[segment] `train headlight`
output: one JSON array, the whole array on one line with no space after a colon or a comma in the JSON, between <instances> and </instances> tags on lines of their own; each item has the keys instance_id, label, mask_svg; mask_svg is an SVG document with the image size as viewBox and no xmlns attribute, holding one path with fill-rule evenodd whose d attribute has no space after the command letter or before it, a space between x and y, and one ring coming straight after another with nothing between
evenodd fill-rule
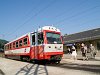
<instances>
[{"instance_id":1,"label":"train headlight","mask_svg":"<svg viewBox=\"0 0 100 75\"><path fill-rule=\"evenodd\" d=\"M62 48L62 46L59 47Z\"/></svg>"}]
</instances>

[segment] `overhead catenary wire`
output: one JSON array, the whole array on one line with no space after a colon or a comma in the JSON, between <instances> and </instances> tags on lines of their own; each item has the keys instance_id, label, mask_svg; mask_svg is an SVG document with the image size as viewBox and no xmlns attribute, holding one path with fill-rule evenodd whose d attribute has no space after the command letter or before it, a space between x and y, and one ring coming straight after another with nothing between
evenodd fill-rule
<instances>
[{"instance_id":1,"label":"overhead catenary wire","mask_svg":"<svg viewBox=\"0 0 100 75\"><path fill-rule=\"evenodd\" d=\"M17 27L14 32L11 33L10 35L14 34L16 32L23 26L25 26L26 23L28 23L31 19L37 16L41 13L42 9L34 15L32 17L28 18L28 20L26 20L24 23ZM73 16L67 17L67 18L64 18L62 20L57 21L56 23L53 24L54 25L54 24L59 24L63 22L68 21L73 18L78 16L86 12L84 11L75 14L75 15L72 15ZM89 10L86 11L87 13ZM61 14L60 16L62 16ZM59 14L58 17L59 17ZM45 11L43 10L43 11ZM82 13L82 12L84 12ZM96 7L97 8L97 7ZM46 9L47 9L47 8ZM91 9L92 10L92 9ZM39 12L40 12L40 13Z\"/></svg>"},{"instance_id":2,"label":"overhead catenary wire","mask_svg":"<svg viewBox=\"0 0 100 75\"><path fill-rule=\"evenodd\" d=\"M67 21L75 17L85 13L98 7L100 7L99 5L92 7L81 12L77 13L76 14L69 17L67 17L53 24L58 24L63 22L66 21Z\"/></svg>"},{"instance_id":3,"label":"overhead catenary wire","mask_svg":"<svg viewBox=\"0 0 100 75\"><path fill-rule=\"evenodd\" d=\"M71 11L74 9L75 11L75 6L72 6L72 7L68 9L63 12L61 12L61 13L56 15L51 18L53 19L54 17L54 19L59 17L62 16L70 11ZM79 8L89 0L83 0L85 1L82 1L76 5L79 6L76 8ZM73 13L74 12L72 12L72 13Z\"/></svg>"},{"instance_id":4,"label":"overhead catenary wire","mask_svg":"<svg viewBox=\"0 0 100 75\"><path fill-rule=\"evenodd\" d=\"M44 11L56 2L56 0L51 1L48 5L47 5L39 11L34 15L32 16L22 24L17 27L13 32L7 34L10 35L11 35L18 31L19 29L27 23L33 18L34 18Z\"/></svg>"},{"instance_id":5,"label":"overhead catenary wire","mask_svg":"<svg viewBox=\"0 0 100 75\"><path fill-rule=\"evenodd\" d=\"M100 20L100 18L96 19L95 19L84 22L76 25L75 23L74 27L71 26L73 25L70 25L72 28L76 28L81 26L84 27L82 26L88 23L93 22L94 22L98 20ZM88 28L89 26L91 24L88 24ZM99 23L98 26L99 25L100 25ZM99 27L100 27L100 26L99 26Z\"/></svg>"},{"instance_id":6,"label":"overhead catenary wire","mask_svg":"<svg viewBox=\"0 0 100 75\"><path fill-rule=\"evenodd\" d=\"M34 6L25 16L31 15L29 14L31 13L39 7L41 6L39 5L44 1L40 0L38 4L39 6Z\"/></svg>"},{"instance_id":7,"label":"overhead catenary wire","mask_svg":"<svg viewBox=\"0 0 100 75\"><path fill-rule=\"evenodd\" d=\"M79 26L83 25L82 26L87 23L94 22L98 20L100 20L100 18L95 17L97 18L92 17L94 18L91 20L92 19L84 20L83 19L81 23L76 25L77 24L69 25L72 26L74 25L75 27ZM95 11L94 12L90 12L87 14L82 15L81 18L85 18L86 19L86 17L92 16L94 13L96 16L96 12L98 13L98 11ZM79 20L81 19L77 19L77 21ZM100 8L100 7L99 6L99 8ZM90 14L91 14L91 15L90 16ZM76 22L76 21L75 20L75 22Z\"/></svg>"},{"instance_id":8,"label":"overhead catenary wire","mask_svg":"<svg viewBox=\"0 0 100 75\"><path fill-rule=\"evenodd\" d=\"M84 21L84 22L80 24L74 25L75 27L84 26L82 25L92 22L96 22L94 21L100 20L100 18L93 18L92 20ZM96 14L95 11L94 13ZM96 10L96 12L97 12L97 11Z\"/></svg>"},{"instance_id":9,"label":"overhead catenary wire","mask_svg":"<svg viewBox=\"0 0 100 75\"><path fill-rule=\"evenodd\" d=\"M70 8L63 12L62 12L59 14L53 17L56 18L62 16L70 11L75 10L75 6L74 6ZM89 0L85 0L77 4L78 7L76 8L79 8ZM72 11L72 13L73 13L73 12Z\"/></svg>"}]
</instances>

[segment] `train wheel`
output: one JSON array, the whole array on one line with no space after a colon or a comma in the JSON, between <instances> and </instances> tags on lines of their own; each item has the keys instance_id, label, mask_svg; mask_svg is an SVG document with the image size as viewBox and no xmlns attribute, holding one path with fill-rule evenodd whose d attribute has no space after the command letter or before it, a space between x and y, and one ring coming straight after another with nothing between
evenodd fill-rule
<instances>
[{"instance_id":1,"label":"train wheel","mask_svg":"<svg viewBox=\"0 0 100 75\"><path fill-rule=\"evenodd\" d=\"M39 60L36 60L35 58L34 62L35 64L39 64Z\"/></svg>"},{"instance_id":2,"label":"train wheel","mask_svg":"<svg viewBox=\"0 0 100 75\"><path fill-rule=\"evenodd\" d=\"M23 61L23 56L20 56L20 60Z\"/></svg>"},{"instance_id":3,"label":"train wheel","mask_svg":"<svg viewBox=\"0 0 100 75\"><path fill-rule=\"evenodd\" d=\"M6 56L5 54L5 58L8 58L7 54Z\"/></svg>"},{"instance_id":4,"label":"train wheel","mask_svg":"<svg viewBox=\"0 0 100 75\"><path fill-rule=\"evenodd\" d=\"M57 61L57 64L60 64L60 61Z\"/></svg>"},{"instance_id":5,"label":"train wheel","mask_svg":"<svg viewBox=\"0 0 100 75\"><path fill-rule=\"evenodd\" d=\"M60 61L54 61L55 64L60 64Z\"/></svg>"},{"instance_id":6,"label":"train wheel","mask_svg":"<svg viewBox=\"0 0 100 75\"><path fill-rule=\"evenodd\" d=\"M29 56L27 61L31 62L29 63L34 63L33 59L32 61L30 57Z\"/></svg>"}]
</instances>

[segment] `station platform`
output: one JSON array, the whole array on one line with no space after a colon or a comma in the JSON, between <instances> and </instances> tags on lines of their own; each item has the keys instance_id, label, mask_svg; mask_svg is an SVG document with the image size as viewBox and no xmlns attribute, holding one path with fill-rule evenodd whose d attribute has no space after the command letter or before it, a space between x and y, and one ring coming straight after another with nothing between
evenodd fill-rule
<instances>
[{"instance_id":1,"label":"station platform","mask_svg":"<svg viewBox=\"0 0 100 75\"><path fill-rule=\"evenodd\" d=\"M93 59L89 58L88 60L84 60L82 59L82 55L80 54L77 55L77 60L75 60L71 58L71 54L64 54L62 60L69 64L73 64L84 65L95 65L93 66L97 65L100 66L100 57L98 56L97 56Z\"/></svg>"}]
</instances>

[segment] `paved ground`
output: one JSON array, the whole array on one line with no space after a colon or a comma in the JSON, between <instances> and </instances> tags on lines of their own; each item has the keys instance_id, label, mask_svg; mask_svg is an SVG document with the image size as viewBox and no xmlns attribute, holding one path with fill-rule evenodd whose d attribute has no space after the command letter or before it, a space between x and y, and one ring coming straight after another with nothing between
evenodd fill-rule
<instances>
[{"instance_id":1,"label":"paved ground","mask_svg":"<svg viewBox=\"0 0 100 75\"><path fill-rule=\"evenodd\" d=\"M75 60L67 59L63 58L61 62L61 64L49 64L43 65L31 63L18 61L9 59L1 58L0 59L0 75L74 75L72 74L77 75L100 75L100 61L98 60L99 61L95 60L91 60L87 61L77 60L73 61Z\"/></svg>"}]
</instances>

